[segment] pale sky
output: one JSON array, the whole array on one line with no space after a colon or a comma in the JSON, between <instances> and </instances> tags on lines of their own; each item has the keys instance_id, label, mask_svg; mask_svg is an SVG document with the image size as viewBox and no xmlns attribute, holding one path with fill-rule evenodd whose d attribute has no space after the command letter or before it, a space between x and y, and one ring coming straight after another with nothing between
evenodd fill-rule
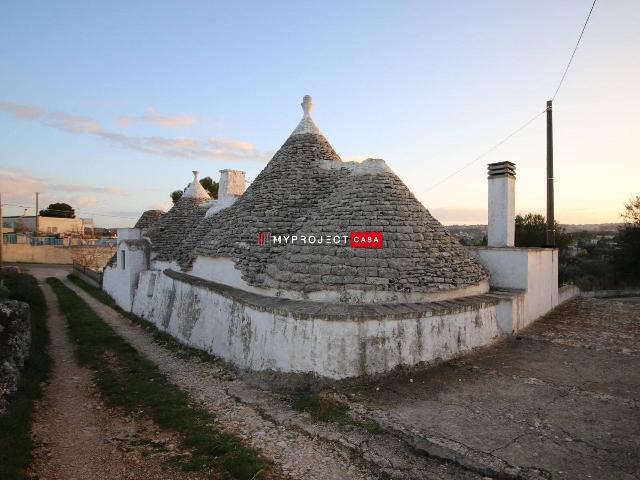
<instances>
[{"instance_id":1,"label":"pale sky","mask_svg":"<svg viewBox=\"0 0 640 480\"><path fill-rule=\"evenodd\" d=\"M465 165L543 109L556 88L593 0L541 1L482 1L216 2L203 0L186 2L10 2L3 5L0 21L0 188L6 215L23 213L23 206L34 207L33 191L41 191L41 205L63 200L104 226L130 226L145 208L167 208L168 192L186 186L194 169L217 179L222 168L242 169L253 179L296 126L301 116L300 100L305 93L314 96L314 119L343 160L383 157L423 203L443 223L486 223L486 163L509 160L517 164L516 203L518 212L545 212L545 120L542 116L500 148L435 188L428 189ZM554 107L556 218L561 223L617 222L623 205L631 195L640 195L640 92L640 3L636 0L599 0Z\"/></svg>"}]
</instances>

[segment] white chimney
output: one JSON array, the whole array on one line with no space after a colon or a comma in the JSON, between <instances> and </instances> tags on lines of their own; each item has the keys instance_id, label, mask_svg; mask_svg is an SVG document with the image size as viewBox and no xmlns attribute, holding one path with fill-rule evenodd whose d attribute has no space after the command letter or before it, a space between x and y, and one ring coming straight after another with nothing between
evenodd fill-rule
<instances>
[{"instance_id":1,"label":"white chimney","mask_svg":"<svg viewBox=\"0 0 640 480\"><path fill-rule=\"evenodd\" d=\"M501 162L497 163L488 164L488 247L513 247L515 238L515 164L511 162Z\"/></svg>"},{"instance_id":2,"label":"white chimney","mask_svg":"<svg viewBox=\"0 0 640 480\"><path fill-rule=\"evenodd\" d=\"M228 197L237 197L243 194L245 190L245 171L226 169L220 171L220 179L218 193L218 200Z\"/></svg>"}]
</instances>

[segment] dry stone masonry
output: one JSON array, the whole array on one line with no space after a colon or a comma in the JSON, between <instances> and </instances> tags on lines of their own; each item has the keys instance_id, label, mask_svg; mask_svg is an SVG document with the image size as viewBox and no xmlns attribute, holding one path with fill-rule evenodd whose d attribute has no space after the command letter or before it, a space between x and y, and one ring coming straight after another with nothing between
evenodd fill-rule
<instances>
[{"instance_id":1,"label":"dry stone masonry","mask_svg":"<svg viewBox=\"0 0 640 480\"><path fill-rule=\"evenodd\" d=\"M161 219L165 214L165 212L161 210L146 210L138 220L134 226L134 228L138 228L144 233L157 221Z\"/></svg>"},{"instance_id":2,"label":"dry stone masonry","mask_svg":"<svg viewBox=\"0 0 640 480\"><path fill-rule=\"evenodd\" d=\"M29 352L31 336L30 309L28 303L10 300L0 302L0 415L5 411L7 404L7 398L16 391L20 371Z\"/></svg>"}]
</instances>

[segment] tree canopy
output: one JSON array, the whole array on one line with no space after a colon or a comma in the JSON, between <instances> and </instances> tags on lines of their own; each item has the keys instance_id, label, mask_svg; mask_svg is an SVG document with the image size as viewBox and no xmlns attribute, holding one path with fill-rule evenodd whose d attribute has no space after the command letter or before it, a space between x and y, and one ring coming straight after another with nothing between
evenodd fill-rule
<instances>
[{"instance_id":1,"label":"tree canopy","mask_svg":"<svg viewBox=\"0 0 640 480\"><path fill-rule=\"evenodd\" d=\"M65 203L52 203L45 209L40 211L40 215L44 217L70 218L72 219L75 218L75 210L69 205Z\"/></svg>"},{"instance_id":2,"label":"tree canopy","mask_svg":"<svg viewBox=\"0 0 640 480\"><path fill-rule=\"evenodd\" d=\"M624 205L624 209L621 215L624 221L624 225L620 227L616 238L617 248L614 255L614 261L618 270L625 280L635 283L640 282L640 195L630 198L629 202Z\"/></svg>"},{"instance_id":3,"label":"tree canopy","mask_svg":"<svg viewBox=\"0 0 640 480\"><path fill-rule=\"evenodd\" d=\"M640 227L640 196L635 196L630 199L629 202L624 205L624 210L621 215L626 225Z\"/></svg>"},{"instance_id":4,"label":"tree canopy","mask_svg":"<svg viewBox=\"0 0 640 480\"><path fill-rule=\"evenodd\" d=\"M515 246L520 247L542 247L546 246L546 219L543 215L537 214L529 213L525 215L517 215L515 221ZM571 241L571 236L563 231L565 230L555 221L555 228L556 246L561 250L566 249Z\"/></svg>"},{"instance_id":5,"label":"tree canopy","mask_svg":"<svg viewBox=\"0 0 640 480\"><path fill-rule=\"evenodd\" d=\"M216 199L218 196L218 190L219 186L218 182L214 181L210 176L200 179L200 183L205 190L207 191L211 198ZM176 190L172 192L171 191L170 196L174 204L182 197L184 190Z\"/></svg>"}]
</instances>

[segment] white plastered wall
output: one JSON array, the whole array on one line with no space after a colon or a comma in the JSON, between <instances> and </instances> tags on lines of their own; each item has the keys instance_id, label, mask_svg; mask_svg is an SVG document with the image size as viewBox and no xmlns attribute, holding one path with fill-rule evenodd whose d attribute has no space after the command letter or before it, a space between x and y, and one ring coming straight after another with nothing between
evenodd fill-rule
<instances>
[{"instance_id":1,"label":"white plastered wall","mask_svg":"<svg viewBox=\"0 0 640 480\"><path fill-rule=\"evenodd\" d=\"M120 307L127 311L131 311L133 300L137 286L139 274L148 268L146 253L140 246L132 247L126 242L129 240L141 240L140 229L118 229L118 243L116 253L116 262L111 266L106 267L104 271L103 282L103 289L111 296ZM124 268L122 259L123 252L125 257Z\"/></svg>"},{"instance_id":2,"label":"white plastered wall","mask_svg":"<svg viewBox=\"0 0 640 480\"><path fill-rule=\"evenodd\" d=\"M525 327L558 305L558 250L542 248L490 247L477 247L470 250L477 258L491 273L490 282L492 287L507 289L522 290L524 294L523 313L514 324L512 329L515 332Z\"/></svg>"},{"instance_id":3,"label":"white plastered wall","mask_svg":"<svg viewBox=\"0 0 640 480\"><path fill-rule=\"evenodd\" d=\"M364 320L360 319L333 320L321 317L297 319L289 315L257 310L206 288L185 283L171 278L160 271L146 271L141 273L132 311L187 344L221 357L237 366L249 369L299 373L312 373L335 379L386 372L400 365L409 365L452 358L472 348L488 344L502 333L498 325L496 305L480 305L475 308L439 316L424 315L418 318Z\"/></svg>"}]
</instances>

